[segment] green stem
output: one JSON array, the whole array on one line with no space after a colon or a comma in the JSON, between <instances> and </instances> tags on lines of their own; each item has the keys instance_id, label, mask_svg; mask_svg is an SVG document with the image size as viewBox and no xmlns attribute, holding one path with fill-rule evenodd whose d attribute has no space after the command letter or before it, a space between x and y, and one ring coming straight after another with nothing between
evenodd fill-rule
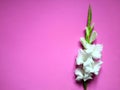
<instances>
[{"instance_id":1,"label":"green stem","mask_svg":"<svg viewBox=\"0 0 120 90\"><path fill-rule=\"evenodd\" d=\"M87 90L87 82L83 81L83 84L84 90Z\"/></svg>"},{"instance_id":2,"label":"green stem","mask_svg":"<svg viewBox=\"0 0 120 90\"><path fill-rule=\"evenodd\" d=\"M89 43L90 43L90 36L92 32L92 28L93 29L91 26L92 18L92 9L90 5L89 6L88 11L87 24L87 28L85 36L86 41ZM87 90L87 82L85 81L83 81L83 84L84 90Z\"/></svg>"}]
</instances>

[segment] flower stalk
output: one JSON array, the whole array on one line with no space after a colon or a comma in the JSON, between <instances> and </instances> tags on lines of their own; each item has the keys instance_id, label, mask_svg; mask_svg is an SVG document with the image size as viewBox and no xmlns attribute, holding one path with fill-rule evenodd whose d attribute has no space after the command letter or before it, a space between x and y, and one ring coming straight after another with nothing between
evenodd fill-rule
<instances>
[{"instance_id":1,"label":"flower stalk","mask_svg":"<svg viewBox=\"0 0 120 90\"><path fill-rule=\"evenodd\" d=\"M84 37L80 38L80 41L83 47L83 49L80 49L78 52L78 56L76 58L76 63L78 66L75 71L75 75L77 76L76 79L77 81L81 81L82 79L83 83L84 90L87 90L87 80L93 79L94 74L95 75L98 75L102 64L103 62L101 61L102 53L101 54L103 47L101 44L95 44L93 43L96 38L97 34L97 32L95 31L93 31L94 25L91 25L92 19L92 10L90 5L89 4L88 12L87 23L85 35L85 39Z\"/></svg>"},{"instance_id":2,"label":"flower stalk","mask_svg":"<svg viewBox=\"0 0 120 90\"><path fill-rule=\"evenodd\" d=\"M87 26L85 36L86 41L89 43L90 43L90 36L92 32L93 28L91 28L92 16L92 10L90 5L89 4L88 13L87 22ZM87 90L87 82L85 81L83 81L83 84L84 90Z\"/></svg>"},{"instance_id":3,"label":"flower stalk","mask_svg":"<svg viewBox=\"0 0 120 90\"><path fill-rule=\"evenodd\" d=\"M85 81L83 81L83 84L84 90L87 90L87 82Z\"/></svg>"}]
</instances>

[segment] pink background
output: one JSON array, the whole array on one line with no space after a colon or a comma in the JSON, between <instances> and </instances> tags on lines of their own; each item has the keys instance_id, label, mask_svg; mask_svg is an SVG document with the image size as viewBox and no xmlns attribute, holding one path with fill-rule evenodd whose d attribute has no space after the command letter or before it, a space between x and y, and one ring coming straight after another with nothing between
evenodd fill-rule
<instances>
[{"instance_id":1,"label":"pink background","mask_svg":"<svg viewBox=\"0 0 120 90\"><path fill-rule=\"evenodd\" d=\"M0 0L0 90L83 90L83 86L76 84L74 77L75 62L75 58L77 54L78 49L80 48L79 43L79 38L83 36L83 32L86 25L87 17L87 12L89 3L91 3L93 12L93 21L95 24L95 30L98 32L97 43L101 43L104 45L103 56L103 61L104 63L100 75L91 82L88 86L88 90L119 90L120 78L120 35L120 1L118 0L58 0L35 0L31 1L27 0Z\"/></svg>"}]
</instances>

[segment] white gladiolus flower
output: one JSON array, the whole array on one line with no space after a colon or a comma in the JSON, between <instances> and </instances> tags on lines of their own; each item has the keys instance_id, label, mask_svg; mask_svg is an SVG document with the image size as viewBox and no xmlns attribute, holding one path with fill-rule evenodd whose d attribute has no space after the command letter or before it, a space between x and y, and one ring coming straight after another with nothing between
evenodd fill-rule
<instances>
[{"instance_id":1,"label":"white gladiolus flower","mask_svg":"<svg viewBox=\"0 0 120 90\"><path fill-rule=\"evenodd\" d=\"M94 73L92 74L98 75L98 74L100 70L102 62L103 63L100 59L99 61L90 63L86 63L85 61L85 63L83 67L83 69L86 71L84 72L90 73Z\"/></svg>"},{"instance_id":2,"label":"white gladiolus flower","mask_svg":"<svg viewBox=\"0 0 120 90\"><path fill-rule=\"evenodd\" d=\"M102 55L101 54L103 47L102 45L98 44L95 45L94 43L93 45L87 44L86 48L85 52L86 50L86 53L92 54L90 55L95 59L100 59Z\"/></svg>"},{"instance_id":3,"label":"white gladiolus flower","mask_svg":"<svg viewBox=\"0 0 120 90\"><path fill-rule=\"evenodd\" d=\"M83 62L89 61L93 62L92 55L92 53L85 52L87 51L85 50L80 49L78 53L78 55L76 59L77 66L78 65L85 63Z\"/></svg>"},{"instance_id":4,"label":"white gladiolus flower","mask_svg":"<svg viewBox=\"0 0 120 90\"><path fill-rule=\"evenodd\" d=\"M98 75L101 67L102 62L103 63L100 59L99 61L94 63L93 67L92 72L93 73L96 75Z\"/></svg>"},{"instance_id":5,"label":"white gladiolus flower","mask_svg":"<svg viewBox=\"0 0 120 90\"><path fill-rule=\"evenodd\" d=\"M101 67L102 61L98 60L100 61L94 61L90 55L88 55L86 54L88 53L85 54L84 52L83 56L77 56L81 59L77 59L77 65L83 64L83 68L81 69L82 68L77 68L75 72L75 73L77 76L76 80L79 81L83 79L85 81L91 79L92 79L92 74L98 75L99 71ZM87 55L87 57L85 57L86 55Z\"/></svg>"},{"instance_id":6,"label":"white gladiolus flower","mask_svg":"<svg viewBox=\"0 0 120 90\"><path fill-rule=\"evenodd\" d=\"M98 75L99 72L101 67L102 62L101 60L97 61L94 59L100 59L102 55L101 54L103 47L102 45L98 44L92 44L86 43L88 42L84 39L86 38L82 38L80 39L82 44L84 48L85 49L80 49L78 53L78 55L76 59L76 64L78 65L82 65L82 67L78 67L75 71L75 75L77 76L76 79L78 81L82 80L86 81L90 79L92 79L93 74L96 75ZM96 37L95 33L97 32L93 32L93 34L91 34L91 41L92 43L95 39Z\"/></svg>"},{"instance_id":7,"label":"white gladiolus flower","mask_svg":"<svg viewBox=\"0 0 120 90\"><path fill-rule=\"evenodd\" d=\"M76 58L76 69L74 73L75 73L76 77L76 81L82 81L84 90L87 90L87 80L93 79L94 76L99 74L99 72L101 68L101 66L103 62L101 60L102 55L103 45L99 44L95 44L95 41L97 36L97 32L95 31L94 30L94 24L92 24L92 9L90 5L89 6L88 11L87 24L85 28L85 37L80 38L80 42L82 45L82 50L81 48L78 52L78 54Z\"/></svg>"},{"instance_id":8,"label":"white gladiolus flower","mask_svg":"<svg viewBox=\"0 0 120 90\"><path fill-rule=\"evenodd\" d=\"M77 65L79 65L84 64L82 65L83 67L82 68L78 67L75 71L75 75L77 76L76 79L78 81L82 80L86 81L90 79L92 79L92 74L98 75L99 71L101 67L102 61L98 60L100 61L94 61L91 56L84 57L88 54L87 53L85 54L84 52L83 56L79 56L80 59L77 59L77 63L76 61Z\"/></svg>"},{"instance_id":9,"label":"white gladiolus flower","mask_svg":"<svg viewBox=\"0 0 120 90\"><path fill-rule=\"evenodd\" d=\"M101 58L101 52L103 48L103 46L99 44L93 44L93 45L86 42L87 41L83 38L80 39L82 44L85 49L85 52L90 54L91 52L91 54L94 59L98 59Z\"/></svg>"},{"instance_id":10,"label":"white gladiolus flower","mask_svg":"<svg viewBox=\"0 0 120 90\"><path fill-rule=\"evenodd\" d=\"M86 53L84 50L80 49L78 53L78 55L76 59L76 64L79 65L83 64L88 58L89 60L90 54Z\"/></svg>"},{"instance_id":11,"label":"white gladiolus flower","mask_svg":"<svg viewBox=\"0 0 120 90\"><path fill-rule=\"evenodd\" d=\"M83 68L86 73L91 73L91 72L93 68L92 69L94 62L92 58L90 58L85 62L83 64Z\"/></svg>"},{"instance_id":12,"label":"white gladiolus flower","mask_svg":"<svg viewBox=\"0 0 120 90\"><path fill-rule=\"evenodd\" d=\"M78 51L78 55L76 59L76 64L79 65L83 64L85 52L81 49Z\"/></svg>"},{"instance_id":13,"label":"white gladiolus flower","mask_svg":"<svg viewBox=\"0 0 120 90\"><path fill-rule=\"evenodd\" d=\"M84 75L83 74L83 70L79 68L78 67L75 71L76 76L77 74L76 80L78 81L82 80Z\"/></svg>"},{"instance_id":14,"label":"white gladiolus flower","mask_svg":"<svg viewBox=\"0 0 120 90\"><path fill-rule=\"evenodd\" d=\"M82 80L86 81L90 79L92 79L92 75L90 74L83 73L85 72L81 69L79 68L78 67L75 71L76 76L77 74L76 80L78 81Z\"/></svg>"}]
</instances>

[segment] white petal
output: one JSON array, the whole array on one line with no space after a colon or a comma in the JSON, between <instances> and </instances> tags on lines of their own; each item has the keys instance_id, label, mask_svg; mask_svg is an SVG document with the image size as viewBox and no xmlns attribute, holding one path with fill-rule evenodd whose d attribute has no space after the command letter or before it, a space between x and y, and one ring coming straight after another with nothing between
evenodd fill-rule
<instances>
[{"instance_id":1,"label":"white petal","mask_svg":"<svg viewBox=\"0 0 120 90\"><path fill-rule=\"evenodd\" d=\"M80 49L79 54L83 56L87 54L86 53L84 50Z\"/></svg>"},{"instance_id":2,"label":"white petal","mask_svg":"<svg viewBox=\"0 0 120 90\"><path fill-rule=\"evenodd\" d=\"M86 74L85 72L84 77L84 79L82 80L86 81L90 79L92 79L92 74Z\"/></svg>"},{"instance_id":3,"label":"white petal","mask_svg":"<svg viewBox=\"0 0 120 90\"><path fill-rule=\"evenodd\" d=\"M83 71L79 68L78 67L75 71L75 75L83 77Z\"/></svg>"},{"instance_id":4,"label":"white petal","mask_svg":"<svg viewBox=\"0 0 120 90\"><path fill-rule=\"evenodd\" d=\"M95 62L93 61L92 57L88 57L90 58L87 58L86 62L84 62L84 66L90 65L91 64Z\"/></svg>"},{"instance_id":5,"label":"white petal","mask_svg":"<svg viewBox=\"0 0 120 90\"><path fill-rule=\"evenodd\" d=\"M92 53L94 51L95 45L93 45L87 44L86 47L86 51L85 49L86 53Z\"/></svg>"},{"instance_id":6,"label":"white petal","mask_svg":"<svg viewBox=\"0 0 120 90\"><path fill-rule=\"evenodd\" d=\"M79 81L83 79L83 77L77 76L76 79L76 81Z\"/></svg>"},{"instance_id":7,"label":"white petal","mask_svg":"<svg viewBox=\"0 0 120 90\"><path fill-rule=\"evenodd\" d=\"M100 59L102 56L100 52L93 52L92 55L94 59Z\"/></svg>"},{"instance_id":8,"label":"white petal","mask_svg":"<svg viewBox=\"0 0 120 90\"><path fill-rule=\"evenodd\" d=\"M90 37L90 43L91 43L95 40L97 36L97 32L95 31L93 31Z\"/></svg>"},{"instance_id":9,"label":"white petal","mask_svg":"<svg viewBox=\"0 0 120 90\"><path fill-rule=\"evenodd\" d=\"M92 55L94 59L100 59L102 55L101 56L101 52L103 48L103 46L99 44L98 44L96 45L95 45Z\"/></svg>"},{"instance_id":10,"label":"white petal","mask_svg":"<svg viewBox=\"0 0 120 90\"><path fill-rule=\"evenodd\" d=\"M79 68L78 67L75 71L75 75L77 76L76 79L78 81L83 79L83 71Z\"/></svg>"},{"instance_id":11,"label":"white petal","mask_svg":"<svg viewBox=\"0 0 120 90\"><path fill-rule=\"evenodd\" d=\"M83 64L83 58L80 54L76 59L76 64L79 65Z\"/></svg>"},{"instance_id":12,"label":"white petal","mask_svg":"<svg viewBox=\"0 0 120 90\"><path fill-rule=\"evenodd\" d=\"M95 62L93 73L96 75L98 75L101 67L101 64L104 63L100 60L97 62Z\"/></svg>"},{"instance_id":13,"label":"white petal","mask_svg":"<svg viewBox=\"0 0 120 90\"><path fill-rule=\"evenodd\" d=\"M96 45L96 50L100 52L103 50L103 45L99 44Z\"/></svg>"},{"instance_id":14,"label":"white petal","mask_svg":"<svg viewBox=\"0 0 120 90\"><path fill-rule=\"evenodd\" d=\"M87 53L86 50L84 50L80 49L80 51L77 58L76 59L79 66L81 62L81 64L82 64L88 60L89 61L90 60L91 62L92 57L91 53Z\"/></svg>"},{"instance_id":15,"label":"white petal","mask_svg":"<svg viewBox=\"0 0 120 90\"><path fill-rule=\"evenodd\" d=\"M93 69L94 62L92 58L93 57L90 58L89 57L85 63L84 61L83 68L86 73L91 73Z\"/></svg>"},{"instance_id":16,"label":"white petal","mask_svg":"<svg viewBox=\"0 0 120 90\"><path fill-rule=\"evenodd\" d=\"M86 48L87 43L88 44L86 40L84 40L86 39L82 37L81 39L80 37L80 40L84 48Z\"/></svg>"},{"instance_id":17,"label":"white petal","mask_svg":"<svg viewBox=\"0 0 120 90\"><path fill-rule=\"evenodd\" d=\"M85 52L81 49L80 49L78 53L78 55L76 59L76 64L78 65L83 64Z\"/></svg>"}]
</instances>

